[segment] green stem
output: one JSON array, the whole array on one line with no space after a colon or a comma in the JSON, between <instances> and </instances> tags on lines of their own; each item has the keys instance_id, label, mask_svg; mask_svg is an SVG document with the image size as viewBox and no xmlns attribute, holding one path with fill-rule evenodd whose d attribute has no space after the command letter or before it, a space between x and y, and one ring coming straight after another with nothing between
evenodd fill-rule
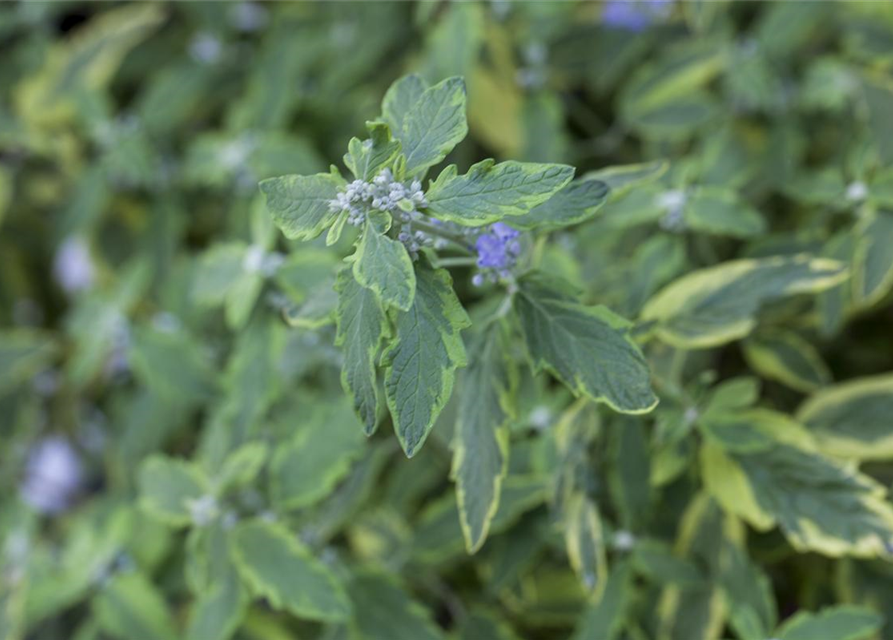
<instances>
[{"instance_id":1,"label":"green stem","mask_svg":"<svg viewBox=\"0 0 893 640\"><path fill-rule=\"evenodd\" d=\"M469 266L475 266L477 262L476 258L469 256L463 256L459 257L450 257L442 258L437 260L435 266L439 268L442 267Z\"/></svg>"},{"instance_id":2,"label":"green stem","mask_svg":"<svg viewBox=\"0 0 893 640\"><path fill-rule=\"evenodd\" d=\"M442 239L452 243L469 253L473 253L472 248L465 237L460 234L456 234L440 227L420 220L414 220L410 222L412 228L423 231L433 237Z\"/></svg>"}]
</instances>

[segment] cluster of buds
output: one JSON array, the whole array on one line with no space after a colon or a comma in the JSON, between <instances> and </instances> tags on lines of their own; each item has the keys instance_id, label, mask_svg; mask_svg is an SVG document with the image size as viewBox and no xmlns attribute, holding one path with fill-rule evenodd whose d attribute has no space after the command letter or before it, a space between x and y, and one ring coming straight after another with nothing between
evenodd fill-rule
<instances>
[{"instance_id":1,"label":"cluster of buds","mask_svg":"<svg viewBox=\"0 0 893 640\"><path fill-rule=\"evenodd\" d=\"M480 271L473 277L472 281L475 286L482 286L486 281L495 282L501 279L507 279L511 277L511 270L516 264L521 253L520 232L501 221L491 225L478 236L475 242L475 246L478 255L476 263Z\"/></svg>"},{"instance_id":2,"label":"cluster of buds","mask_svg":"<svg viewBox=\"0 0 893 640\"><path fill-rule=\"evenodd\" d=\"M410 219L411 214L422 215L416 210L427 205L420 181L415 180L408 186L395 180L390 169L384 169L370 182L358 179L352 182L329 203L330 211L344 213L348 216L347 222L356 226L363 225L366 213L370 208L394 214L400 213L402 218Z\"/></svg>"},{"instance_id":3,"label":"cluster of buds","mask_svg":"<svg viewBox=\"0 0 893 640\"><path fill-rule=\"evenodd\" d=\"M415 179L408 185L395 179L390 169L385 168L372 181L354 180L329 203L330 211L347 215L347 222L357 227L365 223L367 213L370 209L388 212L401 226L397 237L406 247L413 259L417 258L419 250L425 246L437 246L437 240L421 230L413 230L411 222L423 220L434 222L418 210L427 205L421 182Z\"/></svg>"}]
</instances>

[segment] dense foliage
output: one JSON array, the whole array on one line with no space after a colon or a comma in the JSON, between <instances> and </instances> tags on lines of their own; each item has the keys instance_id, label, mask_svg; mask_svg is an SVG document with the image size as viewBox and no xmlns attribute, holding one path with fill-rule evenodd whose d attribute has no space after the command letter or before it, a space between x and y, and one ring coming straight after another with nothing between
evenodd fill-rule
<instances>
[{"instance_id":1,"label":"dense foliage","mask_svg":"<svg viewBox=\"0 0 893 640\"><path fill-rule=\"evenodd\" d=\"M0 144L0 638L15 640L439 640L893 640L893 348L893 5L867 2L492 2L475 3L7 3L0 6Z\"/></svg>"}]
</instances>

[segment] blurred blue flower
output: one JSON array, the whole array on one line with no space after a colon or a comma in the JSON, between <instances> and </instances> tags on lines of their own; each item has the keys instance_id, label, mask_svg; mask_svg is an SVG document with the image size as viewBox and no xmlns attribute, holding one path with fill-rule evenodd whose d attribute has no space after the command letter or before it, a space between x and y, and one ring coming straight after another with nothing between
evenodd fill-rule
<instances>
[{"instance_id":1,"label":"blurred blue flower","mask_svg":"<svg viewBox=\"0 0 893 640\"><path fill-rule=\"evenodd\" d=\"M673 0L608 0L604 5L602 13L602 20L605 25L614 28L637 32L642 31L657 19L662 19L667 17L672 9Z\"/></svg>"},{"instance_id":2,"label":"blurred blue flower","mask_svg":"<svg viewBox=\"0 0 893 640\"><path fill-rule=\"evenodd\" d=\"M67 510L81 485L83 474L80 457L68 441L64 437L52 436L39 441L29 453L24 480L20 488L21 499L36 511L43 514L55 514Z\"/></svg>"},{"instance_id":3,"label":"blurred blue flower","mask_svg":"<svg viewBox=\"0 0 893 640\"><path fill-rule=\"evenodd\" d=\"M516 239L519 235L518 231L501 222L497 222L491 226L489 232L481 234L476 241L476 247L478 254L477 265L481 268L490 268L502 270L512 267L520 251L520 244Z\"/></svg>"}]
</instances>

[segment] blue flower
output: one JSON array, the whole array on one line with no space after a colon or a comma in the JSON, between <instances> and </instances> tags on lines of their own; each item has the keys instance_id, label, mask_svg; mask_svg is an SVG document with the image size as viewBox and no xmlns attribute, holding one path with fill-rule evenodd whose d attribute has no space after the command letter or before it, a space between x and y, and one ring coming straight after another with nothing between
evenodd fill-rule
<instances>
[{"instance_id":1,"label":"blue flower","mask_svg":"<svg viewBox=\"0 0 893 640\"><path fill-rule=\"evenodd\" d=\"M489 232L481 234L478 238L475 245L478 253L477 265L481 268L490 268L503 270L512 266L520 252L520 244L516 239L519 235L518 231L499 221L491 226Z\"/></svg>"},{"instance_id":2,"label":"blue flower","mask_svg":"<svg viewBox=\"0 0 893 640\"><path fill-rule=\"evenodd\" d=\"M487 278L482 274L477 274L473 280L474 284L479 286L486 280L494 281L498 278L504 278L509 277L511 268L515 265L521 252L521 245L518 239L520 231L498 221L477 237L475 245L478 254L476 264L483 271L487 271Z\"/></svg>"},{"instance_id":3,"label":"blue flower","mask_svg":"<svg viewBox=\"0 0 893 640\"><path fill-rule=\"evenodd\" d=\"M602 13L602 22L610 27L638 32L648 27L654 20L667 17L672 8L672 0L609 0L605 3Z\"/></svg>"}]
</instances>

